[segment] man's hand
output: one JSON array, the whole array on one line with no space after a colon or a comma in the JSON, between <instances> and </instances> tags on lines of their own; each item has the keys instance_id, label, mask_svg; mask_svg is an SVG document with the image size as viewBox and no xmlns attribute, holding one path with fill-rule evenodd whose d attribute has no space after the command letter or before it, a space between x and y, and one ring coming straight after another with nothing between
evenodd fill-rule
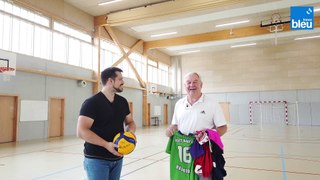
<instances>
[{"instance_id":1,"label":"man's hand","mask_svg":"<svg viewBox=\"0 0 320 180\"><path fill-rule=\"evenodd\" d=\"M137 138L134 132L130 131L127 131L130 132L134 137L137 145Z\"/></svg>"},{"instance_id":2,"label":"man's hand","mask_svg":"<svg viewBox=\"0 0 320 180\"><path fill-rule=\"evenodd\" d=\"M167 137L171 137L173 134L174 132L170 127L166 129L166 135Z\"/></svg>"},{"instance_id":3,"label":"man's hand","mask_svg":"<svg viewBox=\"0 0 320 180\"><path fill-rule=\"evenodd\" d=\"M171 125L170 127L166 129L166 136L168 137L170 137L175 133L173 132L177 130L177 125Z\"/></svg>"},{"instance_id":4,"label":"man's hand","mask_svg":"<svg viewBox=\"0 0 320 180\"><path fill-rule=\"evenodd\" d=\"M223 136L227 131L227 125L222 125L224 126L217 127L216 129L220 136Z\"/></svg>"},{"instance_id":5,"label":"man's hand","mask_svg":"<svg viewBox=\"0 0 320 180\"><path fill-rule=\"evenodd\" d=\"M205 130L201 130L203 131L196 131L195 137L197 141L198 141L200 145L202 145L210 140Z\"/></svg>"},{"instance_id":6,"label":"man's hand","mask_svg":"<svg viewBox=\"0 0 320 180\"><path fill-rule=\"evenodd\" d=\"M119 146L111 142L106 142L104 146L102 146L108 150L108 151L117 156L123 156L123 155L117 152L115 148L119 148L117 147Z\"/></svg>"}]
</instances>

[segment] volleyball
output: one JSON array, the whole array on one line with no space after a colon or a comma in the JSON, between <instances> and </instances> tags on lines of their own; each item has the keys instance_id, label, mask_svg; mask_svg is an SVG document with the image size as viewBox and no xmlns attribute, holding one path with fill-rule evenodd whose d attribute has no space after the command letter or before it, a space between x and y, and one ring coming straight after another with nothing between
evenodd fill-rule
<instances>
[{"instance_id":1,"label":"volleyball","mask_svg":"<svg viewBox=\"0 0 320 180\"><path fill-rule=\"evenodd\" d=\"M116 135L113 140L113 143L118 145L118 148L115 149L121 154L124 155L126 155L132 152L135 148L136 143L136 139L134 135L130 132L121 132Z\"/></svg>"}]
</instances>

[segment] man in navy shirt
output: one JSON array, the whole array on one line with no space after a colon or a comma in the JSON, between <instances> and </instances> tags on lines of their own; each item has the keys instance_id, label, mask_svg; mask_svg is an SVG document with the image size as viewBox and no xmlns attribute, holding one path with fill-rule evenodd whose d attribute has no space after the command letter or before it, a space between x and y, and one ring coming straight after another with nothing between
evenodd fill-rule
<instances>
[{"instance_id":1,"label":"man in navy shirt","mask_svg":"<svg viewBox=\"0 0 320 180\"><path fill-rule=\"evenodd\" d=\"M128 103L126 99L116 93L122 92L124 83L122 75L122 70L116 67L110 67L101 72L101 80L103 87L100 92L85 100L81 108L77 128L77 136L85 140L84 149L84 167L87 174L88 180L99 180L103 179L110 180L119 180L122 168L123 156L114 149L118 146L112 142L115 135L120 132L124 132L124 125L127 125L127 130L134 134L136 129L135 123L131 116Z\"/></svg>"}]
</instances>

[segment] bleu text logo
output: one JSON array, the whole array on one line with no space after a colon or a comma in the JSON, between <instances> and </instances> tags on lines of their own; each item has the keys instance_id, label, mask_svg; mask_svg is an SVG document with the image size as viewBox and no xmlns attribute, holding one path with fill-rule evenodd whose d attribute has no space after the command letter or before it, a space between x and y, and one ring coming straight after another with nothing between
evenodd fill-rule
<instances>
[{"instance_id":1,"label":"bleu text logo","mask_svg":"<svg viewBox=\"0 0 320 180\"><path fill-rule=\"evenodd\" d=\"M313 30L314 28L314 10L313 6L292 6L290 9L290 17L291 17L290 21L290 25L292 30Z\"/></svg>"}]
</instances>

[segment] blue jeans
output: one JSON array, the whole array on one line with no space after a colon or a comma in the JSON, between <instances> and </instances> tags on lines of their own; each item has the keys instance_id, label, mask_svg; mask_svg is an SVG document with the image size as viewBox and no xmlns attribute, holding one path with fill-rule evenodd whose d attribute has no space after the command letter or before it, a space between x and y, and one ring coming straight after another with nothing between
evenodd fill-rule
<instances>
[{"instance_id":1,"label":"blue jeans","mask_svg":"<svg viewBox=\"0 0 320 180\"><path fill-rule=\"evenodd\" d=\"M123 159L112 161L98 159L86 158L85 156L84 161L84 168L86 172L88 180L119 180L120 178L123 160Z\"/></svg>"}]
</instances>

